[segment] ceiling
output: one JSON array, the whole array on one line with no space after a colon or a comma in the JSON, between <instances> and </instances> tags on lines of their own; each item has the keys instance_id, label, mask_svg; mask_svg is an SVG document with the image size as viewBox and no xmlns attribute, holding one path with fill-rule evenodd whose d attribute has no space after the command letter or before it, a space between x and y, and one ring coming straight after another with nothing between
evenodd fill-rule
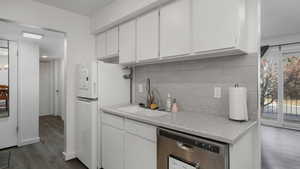
<instances>
[{"instance_id":1,"label":"ceiling","mask_svg":"<svg viewBox=\"0 0 300 169\"><path fill-rule=\"evenodd\" d=\"M300 33L300 11L299 9L300 5L300 1L298 0L262 0L262 34L262 38L268 38L277 36L281 36Z\"/></svg>"},{"instance_id":2,"label":"ceiling","mask_svg":"<svg viewBox=\"0 0 300 169\"><path fill-rule=\"evenodd\" d=\"M63 9L67 10L83 15L87 16L91 16L94 13L99 9L104 6L113 1L114 0L34 0L48 5Z\"/></svg>"},{"instance_id":3,"label":"ceiling","mask_svg":"<svg viewBox=\"0 0 300 169\"><path fill-rule=\"evenodd\" d=\"M3 22L0 21L0 39L4 39L16 41L22 40L31 41L38 44L39 46L40 51L40 60L44 61L51 60L59 59L63 58L64 54L64 46L65 38L63 33L48 31L36 28L27 27L11 23L7 23ZM41 34L44 36L41 40L35 40L22 37L21 35L23 31L34 33ZM47 56L49 57L45 59L41 57L42 56Z\"/></svg>"}]
</instances>

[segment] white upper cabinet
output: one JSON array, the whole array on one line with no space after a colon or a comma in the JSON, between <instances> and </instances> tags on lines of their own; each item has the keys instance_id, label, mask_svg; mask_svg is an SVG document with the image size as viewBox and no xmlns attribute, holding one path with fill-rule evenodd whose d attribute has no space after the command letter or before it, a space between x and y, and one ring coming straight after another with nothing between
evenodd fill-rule
<instances>
[{"instance_id":1,"label":"white upper cabinet","mask_svg":"<svg viewBox=\"0 0 300 169\"><path fill-rule=\"evenodd\" d=\"M124 24L120 25L120 29L119 36L120 44L119 63L122 64L126 64L135 63L136 59L136 20L133 20Z\"/></svg>"},{"instance_id":2,"label":"white upper cabinet","mask_svg":"<svg viewBox=\"0 0 300 169\"><path fill-rule=\"evenodd\" d=\"M165 57L183 55L187 54L191 52L191 0L178 0L164 6L160 10L160 53L161 57Z\"/></svg>"},{"instance_id":3,"label":"white upper cabinet","mask_svg":"<svg viewBox=\"0 0 300 169\"><path fill-rule=\"evenodd\" d=\"M246 15L246 0L174 0L146 14L139 16L133 20L107 31L105 34L101 34L97 36L97 56L99 59L104 58L110 58L115 56L119 56L119 63L123 65L131 65L147 63L156 63L168 61L184 60L202 58L244 54L248 51L249 32L247 27L249 22Z\"/></svg>"},{"instance_id":4,"label":"white upper cabinet","mask_svg":"<svg viewBox=\"0 0 300 169\"><path fill-rule=\"evenodd\" d=\"M106 56L109 57L118 56L119 54L119 28L117 27L111 29L106 32Z\"/></svg>"},{"instance_id":5,"label":"white upper cabinet","mask_svg":"<svg viewBox=\"0 0 300 169\"><path fill-rule=\"evenodd\" d=\"M243 4L243 0L227 0L223 1L217 0L193 0L192 3L193 8L192 10L193 46L193 52L197 53L198 52L217 52L213 50L224 50L232 48L233 49L237 47L240 40L241 28L245 21L245 5Z\"/></svg>"},{"instance_id":6,"label":"white upper cabinet","mask_svg":"<svg viewBox=\"0 0 300 169\"><path fill-rule=\"evenodd\" d=\"M156 10L137 18L137 62L148 61L150 60L159 59L159 12L160 11Z\"/></svg>"},{"instance_id":7,"label":"white upper cabinet","mask_svg":"<svg viewBox=\"0 0 300 169\"><path fill-rule=\"evenodd\" d=\"M97 35L96 36L96 53L97 59L102 59L106 57L106 33L102 33Z\"/></svg>"}]
</instances>

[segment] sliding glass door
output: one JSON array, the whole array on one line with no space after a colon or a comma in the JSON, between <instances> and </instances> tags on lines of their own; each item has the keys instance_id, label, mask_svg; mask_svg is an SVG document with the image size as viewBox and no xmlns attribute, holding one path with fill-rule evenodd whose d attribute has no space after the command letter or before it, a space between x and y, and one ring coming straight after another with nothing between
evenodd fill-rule
<instances>
[{"instance_id":1,"label":"sliding glass door","mask_svg":"<svg viewBox=\"0 0 300 169\"><path fill-rule=\"evenodd\" d=\"M261 114L263 123L276 126L288 128L295 128L300 129L300 46L285 46L281 47L273 47L269 48L265 55L261 59L261 106L262 110Z\"/></svg>"},{"instance_id":2,"label":"sliding glass door","mask_svg":"<svg viewBox=\"0 0 300 169\"><path fill-rule=\"evenodd\" d=\"M283 72L283 85L282 83L283 89L283 99L282 104L283 122L300 124L300 52L288 52L284 53L283 54L282 62Z\"/></svg>"},{"instance_id":3,"label":"sliding glass door","mask_svg":"<svg viewBox=\"0 0 300 169\"><path fill-rule=\"evenodd\" d=\"M261 114L263 119L274 121L278 121L280 111L278 94L279 80L279 72L278 72L280 64L279 61L280 54L278 48L272 48L267 51L267 52L261 59L261 106L262 112Z\"/></svg>"}]
</instances>

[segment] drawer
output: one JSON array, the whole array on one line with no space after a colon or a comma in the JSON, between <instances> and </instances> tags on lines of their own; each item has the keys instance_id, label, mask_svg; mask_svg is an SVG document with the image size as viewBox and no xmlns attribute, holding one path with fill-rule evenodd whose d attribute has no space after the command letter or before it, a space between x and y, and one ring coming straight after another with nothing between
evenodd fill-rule
<instances>
[{"instance_id":1,"label":"drawer","mask_svg":"<svg viewBox=\"0 0 300 169\"><path fill-rule=\"evenodd\" d=\"M142 137L151 141L156 142L157 138L156 127L135 121L131 120L125 119L125 128L126 132Z\"/></svg>"},{"instance_id":2,"label":"drawer","mask_svg":"<svg viewBox=\"0 0 300 169\"><path fill-rule=\"evenodd\" d=\"M119 129L124 129L124 118L110 114L106 113L103 113L102 116L102 123L106 124Z\"/></svg>"}]
</instances>

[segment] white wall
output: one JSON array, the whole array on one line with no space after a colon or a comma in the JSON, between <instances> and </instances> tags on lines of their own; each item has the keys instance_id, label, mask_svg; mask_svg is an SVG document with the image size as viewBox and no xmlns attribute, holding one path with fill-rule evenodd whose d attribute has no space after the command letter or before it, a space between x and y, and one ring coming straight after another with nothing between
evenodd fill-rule
<instances>
[{"instance_id":1,"label":"white wall","mask_svg":"<svg viewBox=\"0 0 300 169\"><path fill-rule=\"evenodd\" d=\"M39 141L39 48L37 44L31 42L25 41L20 41L19 45L18 68L18 112L19 116L18 118L20 129L21 134L19 134L19 144L24 145L34 143Z\"/></svg>"},{"instance_id":2,"label":"white wall","mask_svg":"<svg viewBox=\"0 0 300 169\"><path fill-rule=\"evenodd\" d=\"M63 64L64 69L66 66L65 76L66 82L63 87L65 90L66 99L64 99L63 107L63 111L66 112L65 129L66 141L65 154L67 159L74 158L75 154L75 146L74 142L75 138L74 133L75 119L74 115L75 103L75 64L89 61L94 58L94 37L90 35L90 23L88 17L82 16L53 7L29 0L0 0L0 17L22 23L43 27L59 30L67 33L67 47L66 51L68 57Z\"/></svg>"}]
</instances>

